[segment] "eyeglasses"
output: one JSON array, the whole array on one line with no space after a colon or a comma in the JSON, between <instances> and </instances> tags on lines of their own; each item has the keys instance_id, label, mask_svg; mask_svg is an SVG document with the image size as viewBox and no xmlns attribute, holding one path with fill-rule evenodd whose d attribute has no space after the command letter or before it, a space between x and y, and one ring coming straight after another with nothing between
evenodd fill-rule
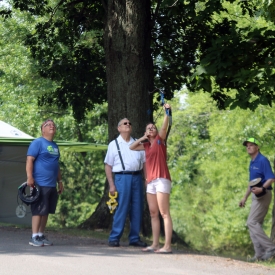
<instances>
[{"instance_id":1,"label":"eyeglasses","mask_svg":"<svg viewBox=\"0 0 275 275\"><path fill-rule=\"evenodd\" d=\"M125 122L119 125L130 125L131 126L132 125L131 122Z\"/></svg>"},{"instance_id":2,"label":"eyeglasses","mask_svg":"<svg viewBox=\"0 0 275 275\"><path fill-rule=\"evenodd\" d=\"M46 123L43 127L51 126L55 128L56 128L56 125L51 123Z\"/></svg>"}]
</instances>

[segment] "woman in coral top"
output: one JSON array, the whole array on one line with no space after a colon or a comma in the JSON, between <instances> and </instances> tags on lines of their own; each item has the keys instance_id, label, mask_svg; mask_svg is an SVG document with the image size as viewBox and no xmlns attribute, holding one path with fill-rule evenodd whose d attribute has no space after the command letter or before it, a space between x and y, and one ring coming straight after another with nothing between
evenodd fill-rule
<instances>
[{"instance_id":1,"label":"woman in coral top","mask_svg":"<svg viewBox=\"0 0 275 275\"><path fill-rule=\"evenodd\" d=\"M167 253L172 253L171 247L172 231L172 220L170 214L170 209L169 202L171 186L171 178L166 161L167 155L167 151L165 143L169 118L165 111L162 127L159 132L154 123L147 124L144 136L136 140L130 147L131 150L145 150L146 158L146 169L147 199L150 211L153 239L152 245L143 249L144 252ZM160 212L164 220L165 240L165 244L161 249L159 246L160 226L159 213ZM164 104L164 110L171 109L170 104Z\"/></svg>"}]
</instances>

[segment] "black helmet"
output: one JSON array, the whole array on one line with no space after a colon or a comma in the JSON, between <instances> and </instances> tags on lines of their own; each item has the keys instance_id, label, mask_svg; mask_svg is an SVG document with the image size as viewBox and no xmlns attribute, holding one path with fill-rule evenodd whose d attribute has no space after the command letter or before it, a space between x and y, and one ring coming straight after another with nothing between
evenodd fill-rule
<instances>
[{"instance_id":1,"label":"black helmet","mask_svg":"<svg viewBox=\"0 0 275 275\"><path fill-rule=\"evenodd\" d=\"M18 195L19 197L22 201L24 203L27 205L29 205L37 201L39 198L41 191L41 190L40 186L36 183L32 190L30 195L27 195L26 192L27 182L24 182L23 184L18 187Z\"/></svg>"}]
</instances>

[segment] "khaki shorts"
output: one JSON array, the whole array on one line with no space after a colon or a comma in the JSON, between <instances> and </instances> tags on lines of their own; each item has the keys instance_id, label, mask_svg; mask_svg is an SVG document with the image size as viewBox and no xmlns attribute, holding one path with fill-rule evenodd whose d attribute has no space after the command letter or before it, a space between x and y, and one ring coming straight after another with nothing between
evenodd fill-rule
<instances>
[{"instance_id":1,"label":"khaki shorts","mask_svg":"<svg viewBox=\"0 0 275 275\"><path fill-rule=\"evenodd\" d=\"M170 194L171 188L171 181L167 179L163 178L158 178L154 180L147 184L147 188L146 192L152 194L156 194L157 192L166 193Z\"/></svg>"}]
</instances>

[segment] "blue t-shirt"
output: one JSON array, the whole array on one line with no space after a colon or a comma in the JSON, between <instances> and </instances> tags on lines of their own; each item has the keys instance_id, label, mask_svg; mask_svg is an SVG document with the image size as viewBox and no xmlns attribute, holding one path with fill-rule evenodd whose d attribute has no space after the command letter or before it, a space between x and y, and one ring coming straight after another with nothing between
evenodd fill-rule
<instances>
[{"instance_id":1,"label":"blue t-shirt","mask_svg":"<svg viewBox=\"0 0 275 275\"><path fill-rule=\"evenodd\" d=\"M261 178L261 183L264 184L266 180L271 179L275 177L273 172L272 171L270 163L268 159L260 153L258 153L258 154L254 160L251 160L249 168L250 176L250 181L257 178ZM268 189L272 189L271 185Z\"/></svg>"},{"instance_id":2,"label":"blue t-shirt","mask_svg":"<svg viewBox=\"0 0 275 275\"><path fill-rule=\"evenodd\" d=\"M60 155L58 147L56 143L52 141L48 141L46 138L41 137L34 140L30 145L28 149L27 156L31 156L35 158L34 162L33 173L33 177L35 181L41 186L56 187L58 173L59 167L59 159Z\"/></svg>"}]
</instances>

